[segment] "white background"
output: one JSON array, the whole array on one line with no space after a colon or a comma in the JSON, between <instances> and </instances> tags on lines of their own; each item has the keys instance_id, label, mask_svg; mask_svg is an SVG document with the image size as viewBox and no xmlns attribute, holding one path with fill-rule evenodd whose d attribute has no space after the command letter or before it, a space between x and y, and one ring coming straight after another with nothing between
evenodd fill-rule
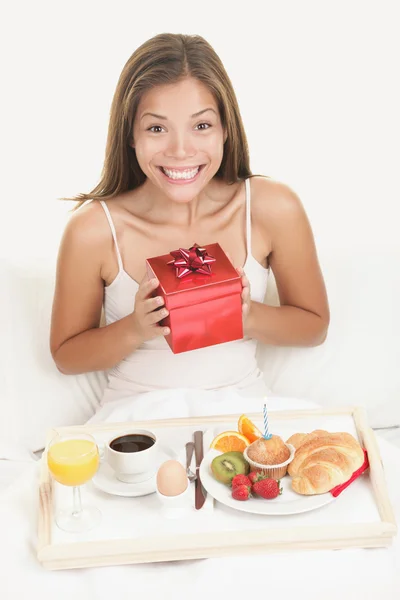
<instances>
[{"instance_id":1,"label":"white background","mask_svg":"<svg viewBox=\"0 0 400 600\"><path fill-rule=\"evenodd\" d=\"M400 109L399 62L400 53L399 2L344 1L240 2L218 1L102 2L70 0L66 2L12 2L2 7L0 44L2 93L0 118L2 155L0 239L0 266L25 263L23 273L35 273L44 266L52 274L60 237L70 205L56 199L90 191L98 183L103 163L111 101L122 68L135 49L148 38L161 32L198 33L207 39L221 57L236 91L250 147L252 170L287 183L300 196L311 221L328 290L332 317L327 347L290 355L279 350L268 358L269 380L275 382L275 391L287 395L301 395L315 401L368 403L390 422L400 423L400 312L400 238L398 234ZM37 291L37 301L49 322L49 305L42 302ZM6 327L11 319L8 309L0 314ZM318 361L319 377L312 379ZM291 358L292 371L285 370Z\"/></svg>"}]
</instances>

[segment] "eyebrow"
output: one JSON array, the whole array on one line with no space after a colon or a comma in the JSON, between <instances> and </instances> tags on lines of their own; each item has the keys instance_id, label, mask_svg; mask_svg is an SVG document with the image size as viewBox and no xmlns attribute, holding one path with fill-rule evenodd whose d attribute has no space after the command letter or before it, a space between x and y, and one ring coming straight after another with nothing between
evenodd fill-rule
<instances>
[{"instance_id":1,"label":"eyebrow","mask_svg":"<svg viewBox=\"0 0 400 600\"><path fill-rule=\"evenodd\" d=\"M142 115L141 120L146 116L151 116L158 119L162 120L166 120L169 118L168 117L149 112L147 112ZM199 116L208 111L211 111L217 114L215 110L212 108L207 108L191 115L191 119Z\"/></svg>"}]
</instances>

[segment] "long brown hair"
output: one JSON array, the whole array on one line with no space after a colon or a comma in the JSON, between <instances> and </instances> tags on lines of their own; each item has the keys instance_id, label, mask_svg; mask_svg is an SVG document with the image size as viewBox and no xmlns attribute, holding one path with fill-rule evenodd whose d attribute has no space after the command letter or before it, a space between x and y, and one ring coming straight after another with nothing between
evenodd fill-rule
<instances>
[{"instance_id":1,"label":"long brown hair","mask_svg":"<svg viewBox=\"0 0 400 600\"><path fill-rule=\"evenodd\" d=\"M62 199L78 201L77 208L88 199L110 199L125 191L137 188L147 179L138 163L134 149L130 145L135 116L141 98L145 92L159 85L175 83L185 77L193 77L206 85L214 96L218 105L222 124L227 134L221 165L215 176L230 184L251 176L248 146L236 96L231 82L220 59L210 44L200 35L192 35L162 33L148 40L136 49L125 65L120 76L112 102L104 164L100 181L90 193Z\"/></svg>"}]
</instances>

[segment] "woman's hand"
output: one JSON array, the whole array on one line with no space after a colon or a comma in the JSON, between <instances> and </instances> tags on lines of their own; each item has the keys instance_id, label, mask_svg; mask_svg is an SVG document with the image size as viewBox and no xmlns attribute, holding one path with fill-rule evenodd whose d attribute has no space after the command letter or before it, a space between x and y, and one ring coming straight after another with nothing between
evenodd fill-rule
<instances>
[{"instance_id":1,"label":"woman's hand","mask_svg":"<svg viewBox=\"0 0 400 600\"><path fill-rule=\"evenodd\" d=\"M140 343L150 340L159 336L167 336L171 330L167 327L163 327L157 324L169 314L167 308L160 308L164 305L164 300L161 296L151 297L151 293L156 289L159 284L158 280L153 278L150 281L146 275L142 280L136 293L134 311L132 314L133 324Z\"/></svg>"},{"instance_id":2,"label":"woman's hand","mask_svg":"<svg viewBox=\"0 0 400 600\"><path fill-rule=\"evenodd\" d=\"M242 268L240 266L237 271L241 277L242 287L242 292L241 296L242 300L242 312L243 326L245 331L245 326L250 313L251 307L250 283Z\"/></svg>"}]
</instances>

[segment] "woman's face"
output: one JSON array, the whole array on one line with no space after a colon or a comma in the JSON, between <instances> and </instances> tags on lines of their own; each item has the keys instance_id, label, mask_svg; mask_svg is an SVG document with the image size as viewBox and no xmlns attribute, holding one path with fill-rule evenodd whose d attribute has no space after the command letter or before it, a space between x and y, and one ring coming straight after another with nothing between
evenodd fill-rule
<instances>
[{"instance_id":1,"label":"woman's face","mask_svg":"<svg viewBox=\"0 0 400 600\"><path fill-rule=\"evenodd\" d=\"M206 86L194 78L187 78L175 84L158 86L144 94L139 104L134 123L133 136L133 144L139 165L149 180L174 201L182 203L189 202L201 191L217 172L222 160L225 137L216 101Z\"/></svg>"}]
</instances>

